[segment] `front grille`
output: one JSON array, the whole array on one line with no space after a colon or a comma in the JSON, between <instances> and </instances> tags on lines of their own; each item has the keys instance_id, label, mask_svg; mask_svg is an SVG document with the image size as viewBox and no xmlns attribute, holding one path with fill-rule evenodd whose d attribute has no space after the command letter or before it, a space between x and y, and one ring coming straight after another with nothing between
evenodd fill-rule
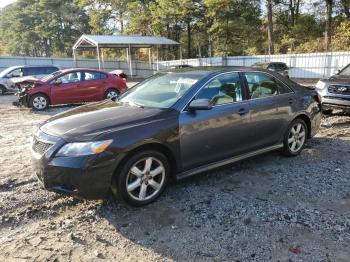
<instances>
[{"instance_id":1,"label":"front grille","mask_svg":"<svg viewBox=\"0 0 350 262\"><path fill-rule=\"evenodd\" d=\"M34 139L32 147L33 151L37 153L42 155L43 154L54 144L48 143L47 143L40 141L35 138Z\"/></svg>"},{"instance_id":2,"label":"front grille","mask_svg":"<svg viewBox=\"0 0 350 262\"><path fill-rule=\"evenodd\" d=\"M343 95L350 95L350 86L344 85L330 85L328 88L328 92L331 93Z\"/></svg>"}]
</instances>

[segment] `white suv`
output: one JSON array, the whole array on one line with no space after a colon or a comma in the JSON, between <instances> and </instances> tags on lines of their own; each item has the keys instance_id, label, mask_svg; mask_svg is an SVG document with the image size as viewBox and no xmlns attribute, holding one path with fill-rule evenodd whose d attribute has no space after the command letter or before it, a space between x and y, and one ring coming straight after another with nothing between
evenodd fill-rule
<instances>
[{"instance_id":1,"label":"white suv","mask_svg":"<svg viewBox=\"0 0 350 262\"><path fill-rule=\"evenodd\" d=\"M59 70L59 67L50 65L46 66L29 66L26 65L22 66L15 66L7 68L0 73L0 96L8 92L16 92L16 83L20 82L24 80L29 77L36 78L41 78L47 75Z\"/></svg>"}]
</instances>

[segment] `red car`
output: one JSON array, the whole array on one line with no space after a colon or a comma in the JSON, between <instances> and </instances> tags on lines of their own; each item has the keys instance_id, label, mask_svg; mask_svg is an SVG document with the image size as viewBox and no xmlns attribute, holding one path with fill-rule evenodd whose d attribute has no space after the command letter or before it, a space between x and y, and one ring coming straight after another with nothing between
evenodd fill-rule
<instances>
[{"instance_id":1,"label":"red car","mask_svg":"<svg viewBox=\"0 0 350 262\"><path fill-rule=\"evenodd\" d=\"M19 98L19 103L30 107L35 110L44 110L50 105L68 104L77 103L97 101L116 97L127 90L126 80L118 75L98 70L81 68L79 69L68 69L55 72L41 79L35 79L27 80L18 84L20 89Z\"/></svg>"}]
</instances>

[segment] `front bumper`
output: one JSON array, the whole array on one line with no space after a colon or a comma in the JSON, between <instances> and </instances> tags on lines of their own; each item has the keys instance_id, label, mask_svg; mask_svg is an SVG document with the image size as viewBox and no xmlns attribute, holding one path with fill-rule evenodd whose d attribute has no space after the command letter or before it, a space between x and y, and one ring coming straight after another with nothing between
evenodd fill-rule
<instances>
[{"instance_id":1,"label":"front bumper","mask_svg":"<svg viewBox=\"0 0 350 262\"><path fill-rule=\"evenodd\" d=\"M333 96L327 95L329 96L323 96L321 102L322 100L322 108L325 109L338 109L336 108L343 109L350 109L350 97L341 96L343 97L337 96Z\"/></svg>"},{"instance_id":2,"label":"front bumper","mask_svg":"<svg viewBox=\"0 0 350 262\"><path fill-rule=\"evenodd\" d=\"M97 199L106 198L110 192L112 176L116 166L112 158L106 153L102 153L98 155L94 155L78 157L55 157L55 153L66 143L64 140L57 138L53 138L57 141L48 140L54 144L43 154L39 154L32 149L32 164L36 175L41 182L45 189L81 198L92 199ZM39 141L48 141L42 137L51 137L39 131L41 137L37 138Z\"/></svg>"}]
</instances>

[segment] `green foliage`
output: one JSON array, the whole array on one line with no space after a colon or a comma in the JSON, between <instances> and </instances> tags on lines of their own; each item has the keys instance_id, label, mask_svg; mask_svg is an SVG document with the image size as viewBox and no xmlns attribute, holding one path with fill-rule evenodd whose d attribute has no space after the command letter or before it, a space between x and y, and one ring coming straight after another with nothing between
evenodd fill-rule
<instances>
[{"instance_id":1,"label":"green foliage","mask_svg":"<svg viewBox=\"0 0 350 262\"><path fill-rule=\"evenodd\" d=\"M165 36L181 43L182 57L245 55L264 54L268 48L267 35L266 1L254 0L130 0L18 0L0 11L0 54L42 56L70 56L73 44L83 33L100 34L132 34ZM326 0L313 0L313 6L305 0L273 0L273 10L274 44L276 53L301 52L314 52L323 50L325 23L325 15L324 11ZM332 50L350 50L350 18L349 0L334 0L334 9L335 21L333 25ZM162 59L174 59L179 58L179 51L177 47L167 47L161 50ZM105 57L117 58L125 55L123 50L105 50ZM141 52L135 56L145 57L149 54ZM94 56L91 52L85 56Z\"/></svg>"}]
</instances>

